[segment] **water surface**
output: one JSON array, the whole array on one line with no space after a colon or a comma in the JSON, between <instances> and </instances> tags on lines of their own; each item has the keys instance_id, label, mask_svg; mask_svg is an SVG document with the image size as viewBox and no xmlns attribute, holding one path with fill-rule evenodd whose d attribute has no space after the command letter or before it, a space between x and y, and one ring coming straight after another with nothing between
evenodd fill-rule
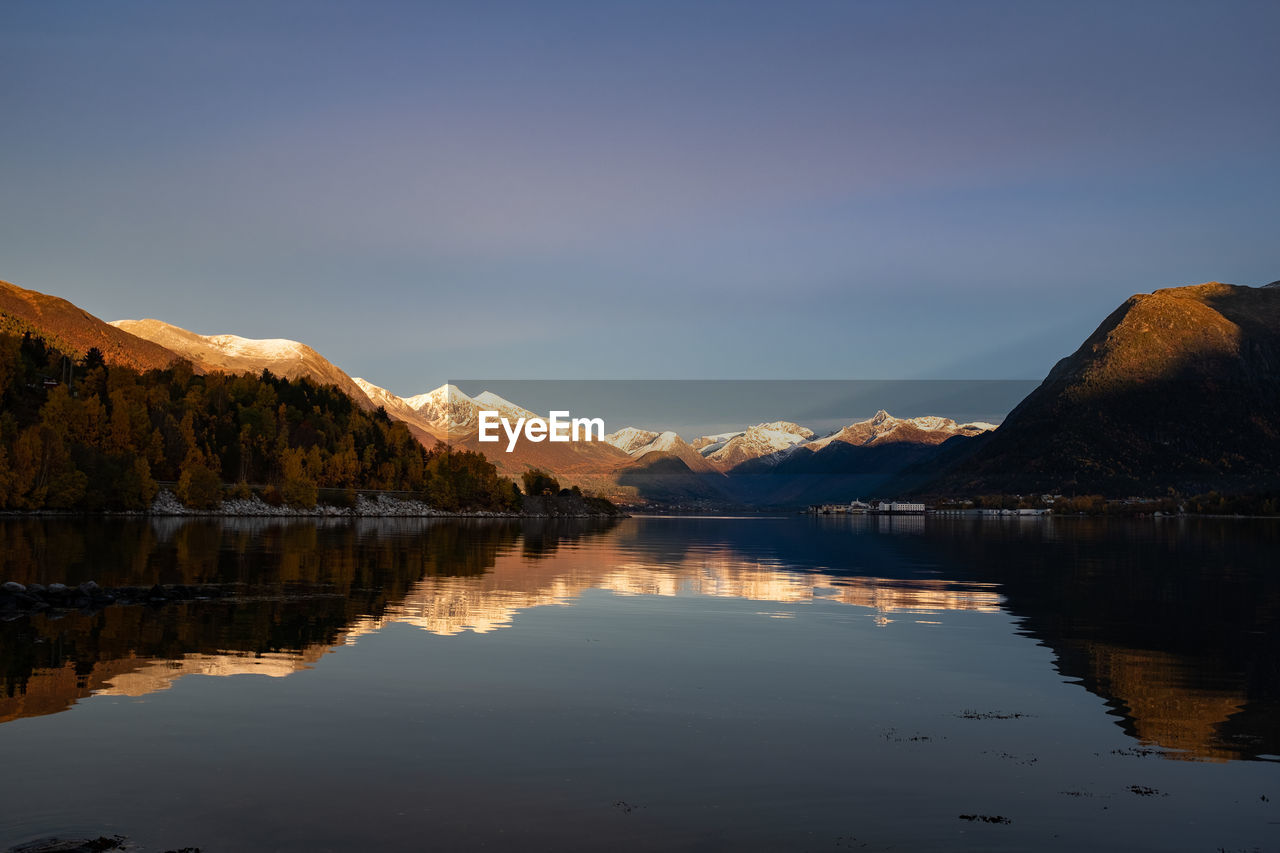
<instances>
[{"instance_id":1,"label":"water surface","mask_svg":"<svg viewBox=\"0 0 1280 853\"><path fill-rule=\"evenodd\" d=\"M0 847L50 835L124 834L143 849L294 851L439 848L764 850L911 849L1274 849L1280 834L1280 525L1245 521L790 517L737 519L637 518L615 523L400 520L0 520L0 580L118 584L226 584L233 598L20 618L0 624Z\"/></svg>"}]
</instances>

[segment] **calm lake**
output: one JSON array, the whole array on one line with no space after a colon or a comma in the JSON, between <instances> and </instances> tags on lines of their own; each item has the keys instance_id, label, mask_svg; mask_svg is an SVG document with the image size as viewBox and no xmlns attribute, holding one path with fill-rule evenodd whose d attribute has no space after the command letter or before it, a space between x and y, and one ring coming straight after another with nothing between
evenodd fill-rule
<instances>
[{"instance_id":1,"label":"calm lake","mask_svg":"<svg viewBox=\"0 0 1280 853\"><path fill-rule=\"evenodd\" d=\"M0 623L0 849L46 836L126 835L142 851L194 846L209 851L516 850L1247 850L1280 848L1280 522L1231 520L954 519L913 517L638 518L614 522L240 519L0 520L0 582L227 585L233 597L12 618Z\"/></svg>"}]
</instances>

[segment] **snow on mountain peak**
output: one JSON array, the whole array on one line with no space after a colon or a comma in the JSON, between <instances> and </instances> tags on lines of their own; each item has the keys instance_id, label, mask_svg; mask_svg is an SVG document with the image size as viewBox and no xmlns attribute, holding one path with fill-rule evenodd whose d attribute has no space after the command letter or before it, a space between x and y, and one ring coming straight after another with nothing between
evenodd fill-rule
<instances>
[{"instance_id":1,"label":"snow on mountain peak","mask_svg":"<svg viewBox=\"0 0 1280 853\"><path fill-rule=\"evenodd\" d=\"M111 325L157 343L194 360L206 360L220 356L230 359L249 359L257 361L289 361L304 358L307 354L319 359L319 354L304 344L296 340L275 338L265 339L251 339L232 334L203 335L154 319L113 321Z\"/></svg>"},{"instance_id":2,"label":"snow on mountain peak","mask_svg":"<svg viewBox=\"0 0 1280 853\"><path fill-rule=\"evenodd\" d=\"M691 446L703 456L707 457L721 449L732 439L744 434L744 430L702 436L692 442Z\"/></svg>"},{"instance_id":3,"label":"snow on mountain peak","mask_svg":"<svg viewBox=\"0 0 1280 853\"><path fill-rule=\"evenodd\" d=\"M659 435L658 433L633 427L627 427L604 436L604 441L624 452L630 454L654 441Z\"/></svg>"},{"instance_id":4,"label":"snow on mountain peak","mask_svg":"<svg viewBox=\"0 0 1280 853\"><path fill-rule=\"evenodd\" d=\"M230 356L272 359L283 359L301 357L306 346L298 341L286 339L251 339L229 334L222 335L202 336L207 343Z\"/></svg>"},{"instance_id":5,"label":"snow on mountain peak","mask_svg":"<svg viewBox=\"0 0 1280 853\"><path fill-rule=\"evenodd\" d=\"M395 395L391 392L364 379L359 377L353 377L352 380L368 397L376 403L385 403L393 400L404 404L403 399Z\"/></svg>"},{"instance_id":6,"label":"snow on mountain peak","mask_svg":"<svg viewBox=\"0 0 1280 853\"><path fill-rule=\"evenodd\" d=\"M499 411L503 416L513 420L522 417L526 419L540 417L530 410L511 402L492 392L486 390L473 398L476 404L482 409Z\"/></svg>"},{"instance_id":7,"label":"snow on mountain peak","mask_svg":"<svg viewBox=\"0 0 1280 853\"><path fill-rule=\"evenodd\" d=\"M633 428L625 428L605 437L605 441L635 457L654 451L669 451L688 446L680 436L672 430L659 433Z\"/></svg>"},{"instance_id":8,"label":"snow on mountain peak","mask_svg":"<svg viewBox=\"0 0 1280 853\"><path fill-rule=\"evenodd\" d=\"M471 398L463 393L456 385L446 384L430 391L410 397L404 399L405 403L417 411L428 406L438 407L455 401L460 402L474 402Z\"/></svg>"},{"instance_id":9,"label":"snow on mountain peak","mask_svg":"<svg viewBox=\"0 0 1280 853\"><path fill-rule=\"evenodd\" d=\"M918 428L929 431L931 431L948 426L955 426L955 422L952 419L935 416L924 416L910 419L910 422Z\"/></svg>"},{"instance_id":10,"label":"snow on mountain peak","mask_svg":"<svg viewBox=\"0 0 1280 853\"><path fill-rule=\"evenodd\" d=\"M452 384L445 384L431 391L411 397L403 401L415 411L435 429L449 431L468 427L477 422L480 407L474 400Z\"/></svg>"},{"instance_id":11,"label":"snow on mountain peak","mask_svg":"<svg viewBox=\"0 0 1280 853\"><path fill-rule=\"evenodd\" d=\"M666 451L672 449L684 443L678 434L672 431L664 431L643 448L644 452L655 451Z\"/></svg>"},{"instance_id":12,"label":"snow on mountain peak","mask_svg":"<svg viewBox=\"0 0 1280 853\"><path fill-rule=\"evenodd\" d=\"M507 407L516 408L515 404L490 391L485 390L473 398L479 404L496 408Z\"/></svg>"},{"instance_id":13,"label":"snow on mountain peak","mask_svg":"<svg viewBox=\"0 0 1280 853\"><path fill-rule=\"evenodd\" d=\"M866 445L900 441L915 442L940 443L955 435L976 435L996 428L991 424L978 422L961 425L949 418L938 416L923 416L905 419L897 418L880 409L871 418L855 422L832 434L805 444L805 448L815 451L820 450L833 442L841 442L856 445Z\"/></svg>"},{"instance_id":14,"label":"snow on mountain peak","mask_svg":"<svg viewBox=\"0 0 1280 853\"><path fill-rule=\"evenodd\" d=\"M729 467L751 459L769 456L812 439L814 435L813 431L792 422L777 421L753 425L743 432L733 436L714 449L704 449L705 458L722 468Z\"/></svg>"},{"instance_id":15,"label":"snow on mountain peak","mask_svg":"<svg viewBox=\"0 0 1280 853\"><path fill-rule=\"evenodd\" d=\"M813 431L793 422L780 421L758 424L749 428L746 432L747 434L754 433L760 435L771 435L786 436L789 443L794 443L793 436L795 440L805 440L814 436Z\"/></svg>"},{"instance_id":16,"label":"snow on mountain peak","mask_svg":"<svg viewBox=\"0 0 1280 853\"><path fill-rule=\"evenodd\" d=\"M369 399L374 405L383 408L391 417L422 427L420 415L404 399L390 391L374 384L362 378L353 377L353 382Z\"/></svg>"}]
</instances>

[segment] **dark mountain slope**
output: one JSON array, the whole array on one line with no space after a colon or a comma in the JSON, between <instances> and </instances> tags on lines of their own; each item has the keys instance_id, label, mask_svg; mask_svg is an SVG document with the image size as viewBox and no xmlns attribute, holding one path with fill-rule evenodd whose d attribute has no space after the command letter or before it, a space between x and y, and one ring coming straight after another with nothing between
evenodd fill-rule
<instances>
[{"instance_id":1,"label":"dark mountain slope","mask_svg":"<svg viewBox=\"0 0 1280 853\"><path fill-rule=\"evenodd\" d=\"M0 280L0 331L18 335L29 332L43 338L51 345L71 356L82 359L91 348L98 348L108 364L117 364L141 370L166 368L179 357L173 351L110 325L64 299L25 289Z\"/></svg>"},{"instance_id":2,"label":"dark mountain slope","mask_svg":"<svg viewBox=\"0 0 1280 853\"><path fill-rule=\"evenodd\" d=\"M927 488L936 493L1035 492L1126 494L1136 493L1270 490L1280 487L1280 289L1240 287L1217 282L1134 295L1108 317L1075 353L1059 362L1044 381L975 452Z\"/></svg>"}]
</instances>

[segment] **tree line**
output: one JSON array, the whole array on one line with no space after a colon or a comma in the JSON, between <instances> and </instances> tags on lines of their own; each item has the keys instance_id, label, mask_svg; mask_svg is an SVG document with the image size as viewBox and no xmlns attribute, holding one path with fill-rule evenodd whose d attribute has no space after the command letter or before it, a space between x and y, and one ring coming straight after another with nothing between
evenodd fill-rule
<instances>
[{"instance_id":1,"label":"tree line","mask_svg":"<svg viewBox=\"0 0 1280 853\"><path fill-rule=\"evenodd\" d=\"M78 359L49 345L42 337L30 334L0 334L0 510L139 510L149 507L162 482L171 483L179 499L192 508L211 508L226 497L258 494L269 502L312 508L324 490L325 503L354 503L359 490L402 491L439 509L511 510L519 507L520 490L480 454L437 445L427 450L402 423L392 421L383 408L368 412L335 386L322 386L308 379L288 380L264 370L261 375L197 374L189 362L179 360L167 369L143 372L106 363L97 348Z\"/></svg>"}]
</instances>

